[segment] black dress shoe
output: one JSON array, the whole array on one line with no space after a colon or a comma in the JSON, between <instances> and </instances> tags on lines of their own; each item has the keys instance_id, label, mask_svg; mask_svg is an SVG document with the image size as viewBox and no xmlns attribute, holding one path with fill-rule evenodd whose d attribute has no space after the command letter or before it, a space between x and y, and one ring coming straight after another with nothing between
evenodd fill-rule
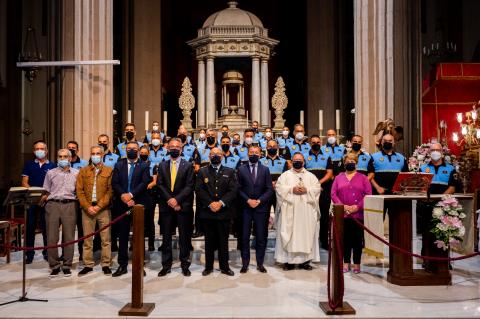
<instances>
[{"instance_id":1,"label":"black dress shoe","mask_svg":"<svg viewBox=\"0 0 480 319\"><path fill-rule=\"evenodd\" d=\"M111 248L111 252L117 252L118 250L118 245L115 244L114 246L112 243Z\"/></svg>"},{"instance_id":2,"label":"black dress shoe","mask_svg":"<svg viewBox=\"0 0 480 319\"><path fill-rule=\"evenodd\" d=\"M262 265L258 265L257 268L258 271L262 273L266 273L267 272L266 268Z\"/></svg>"},{"instance_id":3,"label":"black dress shoe","mask_svg":"<svg viewBox=\"0 0 480 319\"><path fill-rule=\"evenodd\" d=\"M196 238L204 236L204 233L202 232L195 232L192 234L192 238Z\"/></svg>"},{"instance_id":4,"label":"black dress shoe","mask_svg":"<svg viewBox=\"0 0 480 319\"><path fill-rule=\"evenodd\" d=\"M118 277L128 273L127 267L125 266L119 266L116 271L112 274L112 277Z\"/></svg>"},{"instance_id":5,"label":"black dress shoe","mask_svg":"<svg viewBox=\"0 0 480 319\"><path fill-rule=\"evenodd\" d=\"M84 267L79 273L78 271L78 276L80 277L85 275L93 271L93 268L89 267Z\"/></svg>"},{"instance_id":6,"label":"black dress shoe","mask_svg":"<svg viewBox=\"0 0 480 319\"><path fill-rule=\"evenodd\" d=\"M191 276L191 272L187 267L183 267L185 268L182 268L182 273L185 277L189 277Z\"/></svg>"},{"instance_id":7,"label":"black dress shoe","mask_svg":"<svg viewBox=\"0 0 480 319\"><path fill-rule=\"evenodd\" d=\"M206 276L210 275L213 271L213 269L206 269L202 271L202 276Z\"/></svg>"},{"instance_id":8,"label":"black dress shoe","mask_svg":"<svg viewBox=\"0 0 480 319\"><path fill-rule=\"evenodd\" d=\"M167 275L167 274L171 273L171 268L163 267L159 273L158 272L158 277L162 277Z\"/></svg>"},{"instance_id":9,"label":"black dress shoe","mask_svg":"<svg viewBox=\"0 0 480 319\"><path fill-rule=\"evenodd\" d=\"M299 265L299 268L305 270L309 270L307 271L313 270L313 267L308 263L310 262L305 262L307 263L303 263Z\"/></svg>"},{"instance_id":10,"label":"black dress shoe","mask_svg":"<svg viewBox=\"0 0 480 319\"><path fill-rule=\"evenodd\" d=\"M27 257L25 262L27 263L25 264L32 264L33 260L33 257Z\"/></svg>"},{"instance_id":11,"label":"black dress shoe","mask_svg":"<svg viewBox=\"0 0 480 319\"><path fill-rule=\"evenodd\" d=\"M102 270L105 276L106 274L107 276L112 275L112 272L110 268L111 267L105 266L101 268L103 269Z\"/></svg>"},{"instance_id":12,"label":"black dress shoe","mask_svg":"<svg viewBox=\"0 0 480 319\"><path fill-rule=\"evenodd\" d=\"M151 252L155 251L155 249L154 245L149 245L148 247L148 251Z\"/></svg>"},{"instance_id":13,"label":"black dress shoe","mask_svg":"<svg viewBox=\"0 0 480 319\"><path fill-rule=\"evenodd\" d=\"M248 265L243 265L240 271L240 273L243 273L241 274L246 273L248 272Z\"/></svg>"},{"instance_id":14,"label":"black dress shoe","mask_svg":"<svg viewBox=\"0 0 480 319\"><path fill-rule=\"evenodd\" d=\"M221 273L226 275L229 276L234 276L234 272L230 269L225 269L227 270L221 270Z\"/></svg>"},{"instance_id":15,"label":"black dress shoe","mask_svg":"<svg viewBox=\"0 0 480 319\"><path fill-rule=\"evenodd\" d=\"M283 268L284 272L285 271L293 270L295 267L295 265L287 263L284 263Z\"/></svg>"},{"instance_id":16,"label":"black dress shoe","mask_svg":"<svg viewBox=\"0 0 480 319\"><path fill-rule=\"evenodd\" d=\"M143 270L143 277L146 277L146 272L147 271Z\"/></svg>"}]
</instances>

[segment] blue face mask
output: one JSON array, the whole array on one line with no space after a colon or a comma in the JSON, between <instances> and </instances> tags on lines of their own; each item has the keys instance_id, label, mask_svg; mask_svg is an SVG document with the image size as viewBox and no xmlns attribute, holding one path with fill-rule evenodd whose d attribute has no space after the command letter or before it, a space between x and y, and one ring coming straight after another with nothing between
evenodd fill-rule
<instances>
[{"instance_id":1,"label":"blue face mask","mask_svg":"<svg viewBox=\"0 0 480 319\"><path fill-rule=\"evenodd\" d=\"M99 164L101 162L102 158L100 155L92 155L91 158L92 163L95 165Z\"/></svg>"},{"instance_id":2,"label":"blue face mask","mask_svg":"<svg viewBox=\"0 0 480 319\"><path fill-rule=\"evenodd\" d=\"M46 152L43 150L36 150L34 153L37 159L44 159L46 155Z\"/></svg>"},{"instance_id":3,"label":"blue face mask","mask_svg":"<svg viewBox=\"0 0 480 319\"><path fill-rule=\"evenodd\" d=\"M70 166L70 161L69 163L68 159L60 159L62 160L58 160L57 164L61 169L62 167L62 169Z\"/></svg>"}]
</instances>

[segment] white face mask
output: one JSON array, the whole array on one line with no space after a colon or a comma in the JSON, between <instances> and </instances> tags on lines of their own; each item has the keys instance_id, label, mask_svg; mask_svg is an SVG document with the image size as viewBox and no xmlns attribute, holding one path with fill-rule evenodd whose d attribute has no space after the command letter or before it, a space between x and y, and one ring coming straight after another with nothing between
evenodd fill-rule
<instances>
[{"instance_id":1,"label":"white face mask","mask_svg":"<svg viewBox=\"0 0 480 319\"><path fill-rule=\"evenodd\" d=\"M152 141L152 145L155 146L159 146L161 143L160 139L153 139Z\"/></svg>"},{"instance_id":2,"label":"white face mask","mask_svg":"<svg viewBox=\"0 0 480 319\"><path fill-rule=\"evenodd\" d=\"M285 130L283 132L282 130L282 134L284 137L288 137L289 133L289 131Z\"/></svg>"},{"instance_id":3,"label":"white face mask","mask_svg":"<svg viewBox=\"0 0 480 319\"><path fill-rule=\"evenodd\" d=\"M329 136L327 140L329 144L334 145L336 142L336 137L332 136Z\"/></svg>"},{"instance_id":4,"label":"white face mask","mask_svg":"<svg viewBox=\"0 0 480 319\"><path fill-rule=\"evenodd\" d=\"M295 138L298 140L303 140L304 138L304 133L300 132L298 132L297 134L296 132Z\"/></svg>"},{"instance_id":5,"label":"white face mask","mask_svg":"<svg viewBox=\"0 0 480 319\"><path fill-rule=\"evenodd\" d=\"M433 161L437 161L441 159L442 157L442 153L438 151L432 151L430 154L430 156Z\"/></svg>"},{"instance_id":6,"label":"white face mask","mask_svg":"<svg viewBox=\"0 0 480 319\"><path fill-rule=\"evenodd\" d=\"M200 139L205 139L205 133L200 133L199 136Z\"/></svg>"},{"instance_id":7,"label":"white face mask","mask_svg":"<svg viewBox=\"0 0 480 319\"><path fill-rule=\"evenodd\" d=\"M253 138L249 137L247 137L246 139L245 137L245 142L247 145L251 145L253 142Z\"/></svg>"},{"instance_id":8,"label":"white face mask","mask_svg":"<svg viewBox=\"0 0 480 319\"><path fill-rule=\"evenodd\" d=\"M155 125L152 127L153 132L154 131L158 131L159 130L159 126Z\"/></svg>"},{"instance_id":9,"label":"white face mask","mask_svg":"<svg viewBox=\"0 0 480 319\"><path fill-rule=\"evenodd\" d=\"M272 138L272 132L267 132L265 133L266 137L270 138L271 136Z\"/></svg>"}]
</instances>

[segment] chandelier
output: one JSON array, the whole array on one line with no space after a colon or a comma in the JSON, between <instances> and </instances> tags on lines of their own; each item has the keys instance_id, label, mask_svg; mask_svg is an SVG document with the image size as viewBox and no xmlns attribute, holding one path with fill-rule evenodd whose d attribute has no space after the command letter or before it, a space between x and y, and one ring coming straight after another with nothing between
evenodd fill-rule
<instances>
[{"instance_id":1,"label":"chandelier","mask_svg":"<svg viewBox=\"0 0 480 319\"><path fill-rule=\"evenodd\" d=\"M465 113L457 113L456 118L460 128L460 134L457 132L453 132L453 141L459 146L463 145L469 148L474 145L478 145L480 142L480 124L478 119L479 115L480 101L472 106L472 110Z\"/></svg>"},{"instance_id":2,"label":"chandelier","mask_svg":"<svg viewBox=\"0 0 480 319\"><path fill-rule=\"evenodd\" d=\"M38 49L37 40L35 30L31 25L27 29L24 43L22 51L19 55L18 60L20 62L38 62L42 60L42 56ZM25 76L28 81L31 82L36 78L39 68L37 67L29 67L25 69Z\"/></svg>"}]
</instances>

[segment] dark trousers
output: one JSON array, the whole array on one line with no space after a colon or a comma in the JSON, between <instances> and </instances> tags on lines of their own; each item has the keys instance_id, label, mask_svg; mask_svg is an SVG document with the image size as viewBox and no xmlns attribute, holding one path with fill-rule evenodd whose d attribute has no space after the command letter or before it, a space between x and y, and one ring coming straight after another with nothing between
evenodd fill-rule
<instances>
[{"instance_id":1,"label":"dark trousers","mask_svg":"<svg viewBox=\"0 0 480 319\"><path fill-rule=\"evenodd\" d=\"M242 258L242 265L248 265L250 261L250 245L249 245L252 226L253 221L254 234L256 239L255 244L256 255L257 265L263 265L265 254L266 247L267 243L268 227L268 212L258 212L253 209L249 209L245 208L243 212L242 246L241 254Z\"/></svg>"},{"instance_id":2,"label":"dark trousers","mask_svg":"<svg viewBox=\"0 0 480 319\"><path fill-rule=\"evenodd\" d=\"M197 210L195 213L194 220L195 232L200 233L205 233L205 230L203 225L204 221L204 219L200 218L200 215ZM200 207L197 200L197 204L196 207Z\"/></svg>"},{"instance_id":3,"label":"dark trousers","mask_svg":"<svg viewBox=\"0 0 480 319\"><path fill-rule=\"evenodd\" d=\"M112 248L118 248L119 232L120 228L119 223L116 223L111 226L111 244ZM117 204L113 203L113 208L111 212L111 219L113 220L122 215L122 207Z\"/></svg>"},{"instance_id":4,"label":"dark trousers","mask_svg":"<svg viewBox=\"0 0 480 319\"><path fill-rule=\"evenodd\" d=\"M193 215L188 213L181 213L175 212L172 208L168 211L164 211L160 212L160 220L161 226L164 232L163 237L162 263L163 267L170 268L173 262L172 251L172 229L175 229L175 226L178 222L179 236L179 247L180 251L179 260L180 258L182 268L190 266L190 253L192 229L191 230ZM177 223L174 223L176 219Z\"/></svg>"},{"instance_id":5,"label":"dark trousers","mask_svg":"<svg viewBox=\"0 0 480 319\"><path fill-rule=\"evenodd\" d=\"M228 259L229 259L228 242L230 220L202 219L202 224L204 228L205 232L205 256L206 262L205 269L209 270L213 270L214 258L214 253L216 248L218 248L218 258L221 271L222 270L229 270Z\"/></svg>"},{"instance_id":6,"label":"dark trousers","mask_svg":"<svg viewBox=\"0 0 480 319\"><path fill-rule=\"evenodd\" d=\"M356 222L351 218L344 218L344 263L350 263L352 254L353 254L353 264L360 264L364 240L364 232L362 228L356 224Z\"/></svg>"},{"instance_id":7,"label":"dark trousers","mask_svg":"<svg viewBox=\"0 0 480 319\"><path fill-rule=\"evenodd\" d=\"M119 266L124 266L125 268L128 264L128 252L129 238L131 222L131 215L128 215L117 223L118 227L117 228L118 233L117 234L119 239L118 254L118 262Z\"/></svg>"},{"instance_id":8,"label":"dark trousers","mask_svg":"<svg viewBox=\"0 0 480 319\"><path fill-rule=\"evenodd\" d=\"M155 230L154 211L156 206L156 202L154 198L152 196L151 205L145 207L144 228L144 234L148 239L149 245L153 245L154 244L155 236Z\"/></svg>"},{"instance_id":9,"label":"dark trousers","mask_svg":"<svg viewBox=\"0 0 480 319\"><path fill-rule=\"evenodd\" d=\"M79 204L77 202L76 205L76 218L77 234L77 238L80 238L84 236L83 228L82 215L82 211ZM78 242L78 248L80 259L82 259L83 253L83 246L84 242L83 240Z\"/></svg>"},{"instance_id":10,"label":"dark trousers","mask_svg":"<svg viewBox=\"0 0 480 319\"><path fill-rule=\"evenodd\" d=\"M33 205L28 208L27 214L26 237L26 247L34 247L36 230L37 226L37 222L39 222L40 227L42 231L43 243L44 246L47 246L46 221L45 223L45 209L37 205ZM27 258L32 258L35 254L35 250L31 250L26 252ZM47 250L43 250L44 257L47 253Z\"/></svg>"},{"instance_id":11,"label":"dark trousers","mask_svg":"<svg viewBox=\"0 0 480 319\"><path fill-rule=\"evenodd\" d=\"M329 215L331 198L330 195L330 187L323 189L321 193L319 207L320 205L320 236L319 234L320 245L323 249L328 250L328 244L329 222Z\"/></svg>"}]
</instances>

